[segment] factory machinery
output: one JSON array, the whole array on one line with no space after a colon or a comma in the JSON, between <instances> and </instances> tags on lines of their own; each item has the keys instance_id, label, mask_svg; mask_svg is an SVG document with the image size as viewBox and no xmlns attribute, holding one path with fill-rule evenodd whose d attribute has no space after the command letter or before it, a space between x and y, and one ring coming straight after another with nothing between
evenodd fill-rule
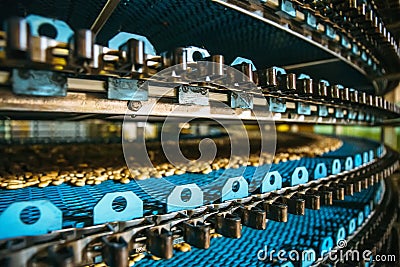
<instances>
[{"instance_id":1,"label":"factory machinery","mask_svg":"<svg viewBox=\"0 0 400 267\"><path fill-rule=\"evenodd\" d=\"M302 1L276 0L198 0L176 1L125 0L27 1L0 1L0 19L3 26L0 37L0 266L7 266L381 266L397 266L400 260L398 179L399 152L385 144L385 134L379 142L359 137L301 132L295 129L312 129L314 125L380 127L382 131L399 123L400 107L387 99L398 84L400 61L399 38L385 24L392 17L382 16L384 3L371 0Z\"/></svg>"}]
</instances>

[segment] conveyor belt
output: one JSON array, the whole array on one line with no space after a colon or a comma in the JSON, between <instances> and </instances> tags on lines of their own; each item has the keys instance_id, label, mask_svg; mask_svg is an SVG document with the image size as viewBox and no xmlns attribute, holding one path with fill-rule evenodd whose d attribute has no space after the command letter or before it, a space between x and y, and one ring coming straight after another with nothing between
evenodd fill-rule
<instances>
[{"instance_id":1,"label":"conveyor belt","mask_svg":"<svg viewBox=\"0 0 400 267\"><path fill-rule=\"evenodd\" d=\"M91 216L93 208L96 204L106 193L117 192L132 191L145 201L145 214L153 214L163 210L163 205L143 191L137 183L122 184L109 180L95 186L76 187L67 184L63 184L58 186L49 186L45 188L34 188L32 187L15 190L0 190L0 213L12 203L20 201L27 201L43 199L48 199L60 209L63 213L64 220L63 227L80 227L91 224ZM313 170L318 163L325 163L328 168L328 175L332 174L331 166L334 159L337 158L344 160L347 156L352 156L362 151L375 150L380 145L376 142L372 141L360 140L358 146L353 145L353 138L343 137L343 146L336 152L332 152L328 153L322 157L314 158L303 158L298 161L289 161L284 163L272 164L271 171L277 171L282 175L283 185L287 184L294 169L300 166L305 166L308 170ZM195 183L201 187L206 185L217 179L224 171L224 169L212 172L206 175L202 174L188 173L181 175L174 175L166 178L166 180L176 185L181 185ZM256 171L256 167L249 166L236 169L229 169L224 176L234 177L242 175L245 179L249 181ZM149 182L154 184L154 194L162 196L169 188L163 188L159 191L158 179L150 179ZM264 178L265 172L257 172L260 176L253 178L257 179ZM314 179L312 171L310 171L310 180ZM217 192L204 192L207 194L214 194ZM342 164L342 171L344 171L344 164ZM34 220L34 217L30 217L29 220Z\"/></svg>"},{"instance_id":2,"label":"conveyor belt","mask_svg":"<svg viewBox=\"0 0 400 267\"><path fill-rule=\"evenodd\" d=\"M282 249L289 251L293 249L302 250L312 248L317 250L320 242L329 236L333 234L327 230L331 227L337 231L342 226L347 226L352 218L356 218L359 212L364 210L353 206L356 203L363 208L373 198L374 194L379 186L375 186L347 198L346 196L345 204L340 207L334 206L328 207L323 207L318 211L310 210L303 216L289 215L288 223L280 223L272 221L268 221L266 230L259 231L244 226L242 236L239 240L224 237L212 239L211 248L207 250L203 250L192 247L191 252L176 252L175 257L169 260L165 260L155 261L150 258L146 258L136 263L135 266L200 266L278 266L268 262L263 262L257 259L257 254L259 250L264 250L266 245L269 251L273 250L278 251Z\"/></svg>"}]
</instances>

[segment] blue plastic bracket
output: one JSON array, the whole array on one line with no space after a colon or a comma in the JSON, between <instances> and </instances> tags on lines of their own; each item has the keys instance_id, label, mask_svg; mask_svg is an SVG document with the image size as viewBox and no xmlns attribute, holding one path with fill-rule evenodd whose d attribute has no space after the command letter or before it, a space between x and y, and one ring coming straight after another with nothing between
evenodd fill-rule
<instances>
[{"instance_id":1,"label":"blue plastic bracket","mask_svg":"<svg viewBox=\"0 0 400 267\"><path fill-rule=\"evenodd\" d=\"M137 195L130 191L123 192L119 192L109 193L105 194L95 206L93 210L93 224L99 224L109 222L120 221L124 221L136 218L143 217L143 202ZM114 210L112 206L113 201L119 197L124 198L126 202L126 206L123 210L119 211Z\"/></svg>"},{"instance_id":2,"label":"blue plastic bracket","mask_svg":"<svg viewBox=\"0 0 400 267\"><path fill-rule=\"evenodd\" d=\"M325 32L326 36L327 36L331 39L335 39L336 35L336 33L333 27L329 26L330 25L325 25Z\"/></svg>"},{"instance_id":3,"label":"blue plastic bracket","mask_svg":"<svg viewBox=\"0 0 400 267\"><path fill-rule=\"evenodd\" d=\"M342 227L344 226L340 227L336 234L336 244L339 242L337 241L344 240L346 239L346 231L344 227Z\"/></svg>"},{"instance_id":4,"label":"blue plastic bracket","mask_svg":"<svg viewBox=\"0 0 400 267\"><path fill-rule=\"evenodd\" d=\"M265 176L262 182L261 189L261 193L264 193L273 191L282 188L282 178L278 171L271 171L273 172L268 172Z\"/></svg>"},{"instance_id":5,"label":"blue plastic bracket","mask_svg":"<svg viewBox=\"0 0 400 267\"><path fill-rule=\"evenodd\" d=\"M363 121L365 118L365 116L363 112L359 112L358 115L358 119L359 121Z\"/></svg>"},{"instance_id":6,"label":"blue plastic bracket","mask_svg":"<svg viewBox=\"0 0 400 267\"><path fill-rule=\"evenodd\" d=\"M353 234L357 227L357 220L354 218L350 220L348 226L348 233L349 235Z\"/></svg>"},{"instance_id":7,"label":"blue plastic bracket","mask_svg":"<svg viewBox=\"0 0 400 267\"><path fill-rule=\"evenodd\" d=\"M357 222L358 226L361 226L363 224L364 220L364 214L361 210L358 214Z\"/></svg>"},{"instance_id":8,"label":"blue plastic bracket","mask_svg":"<svg viewBox=\"0 0 400 267\"><path fill-rule=\"evenodd\" d=\"M318 115L321 117L327 117L328 115L328 108L326 106L322 105L318 105Z\"/></svg>"},{"instance_id":9,"label":"blue plastic bracket","mask_svg":"<svg viewBox=\"0 0 400 267\"><path fill-rule=\"evenodd\" d=\"M344 118L344 116L343 109L341 108L335 108L335 117L338 118Z\"/></svg>"},{"instance_id":10,"label":"blue plastic bracket","mask_svg":"<svg viewBox=\"0 0 400 267\"><path fill-rule=\"evenodd\" d=\"M317 22L316 17L309 12L307 12L306 17L306 21L307 25L313 28L316 28L317 26Z\"/></svg>"},{"instance_id":11,"label":"blue plastic bracket","mask_svg":"<svg viewBox=\"0 0 400 267\"><path fill-rule=\"evenodd\" d=\"M171 212L188 209L192 209L203 205L204 201L204 196L203 192L197 185L193 183L193 184L180 185L174 187L167 197L167 212ZM185 191L189 194L184 195Z\"/></svg>"},{"instance_id":12,"label":"blue plastic bracket","mask_svg":"<svg viewBox=\"0 0 400 267\"><path fill-rule=\"evenodd\" d=\"M62 212L53 204L47 200L36 200L34 201L26 201L13 203L4 210L0 215L0 239L2 239L20 236L42 235L54 230L58 230L62 229ZM20 216L24 209L29 207L33 207L39 210L40 214L36 222L29 224L25 223L21 220Z\"/></svg>"},{"instance_id":13,"label":"blue plastic bracket","mask_svg":"<svg viewBox=\"0 0 400 267\"><path fill-rule=\"evenodd\" d=\"M370 160L369 159L369 153L367 152L363 152L363 164L367 164Z\"/></svg>"},{"instance_id":14,"label":"blue plastic bracket","mask_svg":"<svg viewBox=\"0 0 400 267\"><path fill-rule=\"evenodd\" d=\"M286 112L286 101L284 99L276 98L271 97L269 103L269 108L271 112L277 112L282 113Z\"/></svg>"},{"instance_id":15,"label":"blue plastic bracket","mask_svg":"<svg viewBox=\"0 0 400 267\"><path fill-rule=\"evenodd\" d=\"M39 33L39 28L44 24L50 24L56 29L57 33L55 39L56 40L61 42L68 43L70 37L74 35L72 34L74 33L67 23L63 21L55 19L43 17L38 15L30 15L25 18L27 22L30 26L32 36L40 36Z\"/></svg>"},{"instance_id":16,"label":"blue plastic bracket","mask_svg":"<svg viewBox=\"0 0 400 267\"><path fill-rule=\"evenodd\" d=\"M327 168L325 164L326 163L318 163L315 168L314 171L314 179L318 179L323 178L327 176Z\"/></svg>"},{"instance_id":17,"label":"blue plastic bracket","mask_svg":"<svg viewBox=\"0 0 400 267\"><path fill-rule=\"evenodd\" d=\"M333 175L338 174L341 172L341 163L339 159L334 159L332 163L332 173Z\"/></svg>"},{"instance_id":18,"label":"blue plastic bracket","mask_svg":"<svg viewBox=\"0 0 400 267\"><path fill-rule=\"evenodd\" d=\"M221 201L224 201L234 199L243 198L248 196L248 184L246 180L245 180L243 176L238 176L240 177L235 177L227 179L224 184L221 191Z\"/></svg>"},{"instance_id":19,"label":"blue plastic bracket","mask_svg":"<svg viewBox=\"0 0 400 267\"><path fill-rule=\"evenodd\" d=\"M326 254L327 253L331 251L334 245L332 237L329 236L322 239L319 244L319 251L321 256Z\"/></svg>"},{"instance_id":20,"label":"blue plastic bracket","mask_svg":"<svg viewBox=\"0 0 400 267\"><path fill-rule=\"evenodd\" d=\"M298 102L297 105L297 112L298 114L307 115L311 115L311 108L310 104L306 104L301 102Z\"/></svg>"},{"instance_id":21,"label":"blue plastic bracket","mask_svg":"<svg viewBox=\"0 0 400 267\"><path fill-rule=\"evenodd\" d=\"M348 116L347 114L348 119L355 120L357 117L357 112L349 110L348 111Z\"/></svg>"},{"instance_id":22,"label":"blue plastic bracket","mask_svg":"<svg viewBox=\"0 0 400 267\"><path fill-rule=\"evenodd\" d=\"M348 171L352 170L354 168L353 161L352 157L347 157L345 161L345 170Z\"/></svg>"},{"instance_id":23,"label":"blue plastic bracket","mask_svg":"<svg viewBox=\"0 0 400 267\"><path fill-rule=\"evenodd\" d=\"M355 163L355 167L358 167L362 165L362 158L361 154L356 154L355 157L355 161L354 159Z\"/></svg>"},{"instance_id":24,"label":"blue plastic bracket","mask_svg":"<svg viewBox=\"0 0 400 267\"><path fill-rule=\"evenodd\" d=\"M67 78L63 74L55 72L43 70L33 70L13 69L12 89L15 94L29 95L40 96L65 96L67 93Z\"/></svg>"},{"instance_id":25,"label":"blue plastic bracket","mask_svg":"<svg viewBox=\"0 0 400 267\"><path fill-rule=\"evenodd\" d=\"M230 102L231 108L251 109L253 109L253 95L245 92L230 92L230 97L231 101Z\"/></svg>"},{"instance_id":26,"label":"blue plastic bracket","mask_svg":"<svg viewBox=\"0 0 400 267\"><path fill-rule=\"evenodd\" d=\"M290 16L295 17L296 17L296 10L293 5L293 3L287 0L282 0L281 5L281 10Z\"/></svg>"},{"instance_id":27,"label":"blue plastic bracket","mask_svg":"<svg viewBox=\"0 0 400 267\"><path fill-rule=\"evenodd\" d=\"M371 211L370 205L368 204L367 203L364 207L364 216L365 218L368 217Z\"/></svg>"},{"instance_id":28,"label":"blue plastic bracket","mask_svg":"<svg viewBox=\"0 0 400 267\"><path fill-rule=\"evenodd\" d=\"M306 183L308 182L309 177L307 169L303 166L301 167L296 167L291 177L290 185L293 186Z\"/></svg>"},{"instance_id":29,"label":"blue plastic bracket","mask_svg":"<svg viewBox=\"0 0 400 267\"><path fill-rule=\"evenodd\" d=\"M369 159L371 162L374 158L374 154L373 150L369 150Z\"/></svg>"},{"instance_id":30,"label":"blue plastic bracket","mask_svg":"<svg viewBox=\"0 0 400 267\"><path fill-rule=\"evenodd\" d=\"M351 48L351 45L348 40L346 36L342 35L341 38L341 44L343 47L348 49Z\"/></svg>"}]
</instances>

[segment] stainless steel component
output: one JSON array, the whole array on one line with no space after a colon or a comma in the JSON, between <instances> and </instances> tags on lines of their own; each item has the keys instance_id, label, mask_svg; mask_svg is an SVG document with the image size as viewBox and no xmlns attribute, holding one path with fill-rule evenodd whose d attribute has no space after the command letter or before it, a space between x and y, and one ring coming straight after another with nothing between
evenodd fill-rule
<instances>
[{"instance_id":1,"label":"stainless steel component","mask_svg":"<svg viewBox=\"0 0 400 267\"><path fill-rule=\"evenodd\" d=\"M94 44L95 38L92 31L90 30L84 29L80 29L75 33L74 46L74 55L76 59L81 60L90 61L93 59L94 55Z\"/></svg>"},{"instance_id":2,"label":"stainless steel component","mask_svg":"<svg viewBox=\"0 0 400 267\"><path fill-rule=\"evenodd\" d=\"M285 91L295 91L296 89L296 75L292 73L288 73L290 74L279 75L281 76L278 75L279 87L280 90Z\"/></svg>"},{"instance_id":3,"label":"stainless steel component","mask_svg":"<svg viewBox=\"0 0 400 267\"><path fill-rule=\"evenodd\" d=\"M346 102L349 101L350 101L350 89L346 87L344 87L340 92L340 98L341 100Z\"/></svg>"},{"instance_id":4,"label":"stainless steel component","mask_svg":"<svg viewBox=\"0 0 400 267\"><path fill-rule=\"evenodd\" d=\"M297 91L300 93L298 94L311 95L314 93L313 88L313 83L312 79L304 78L306 79L300 79L299 81L299 85L297 87Z\"/></svg>"},{"instance_id":5,"label":"stainless steel component","mask_svg":"<svg viewBox=\"0 0 400 267\"><path fill-rule=\"evenodd\" d=\"M236 67L238 69L248 77L248 80L243 80L243 82L247 82L245 81L251 82L255 82L256 80L255 73L253 71L253 64L244 62L239 65L233 66Z\"/></svg>"},{"instance_id":6,"label":"stainless steel component","mask_svg":"<svg viewBox=\"0 0 400 267\"><path fill-rule=\"evenodd\" d=\"M359 97L359 103L362 104L367 104L367 93L365 92L360 92Z\"/></svg>"},{"instance_id":7,"label":"stainless steel component","mask_svg":"<svg viewBox=\"0 0 400 267\"><path fill-rule=\"evenodd\" d=\"M6 31L7 35L6 40L6 46L7 56L11 58L16 57L26 57L29 51L30 43L30 30L28 25L25 19L16 17L13 17L8 20L6 24Z\"/></svg>"},{"instance_id":8,"label":"stainless steel component","mask_svg":"<svg viewBox=\"0 0 400 267\"><path fill-rule=\"evenodd\" d=\"M213 73L214 75L223 76L225 75L224 66L224 57L221 55L213 55L211 58L212 62L217 63L212 65L214 69L213 68Z\"/></svg>"},{"instance_id":9,"label":"stainless steel component","mask_svg":"<svg viewBox=\"0 0 400 267\"><path fill-rule=\"evenodd\" d=\"M120 47L120 50L126 52L126 59L129 65L131 66L130 69L133 72L141 73L145 73L147 65L146 64L146 60L144 42L139 40L131 39L124 44Z\"/></svg>"},{"instance_id":10,"label":"stainless steel component","mask_svg":"<svg viewBox=\"0 0 400 267\"><path fill-rule=\"evenodd\" d=\"M329 86L329 96L330 98L335 100L336 99L340 99L340 88L342 88L338 85L331 85L333 86Z\"/></svg>"},{"instance_id":11,"label":"stainless steel component","mask_svg":"<svg viewBox=\"0 0 400 267\"><path fill-rule=\"evenodd\" d=\"M354 89L350 89L350 101L353 103L358 103L359 101L359 97L358 90Z\"/></svg>"}]
</instances>

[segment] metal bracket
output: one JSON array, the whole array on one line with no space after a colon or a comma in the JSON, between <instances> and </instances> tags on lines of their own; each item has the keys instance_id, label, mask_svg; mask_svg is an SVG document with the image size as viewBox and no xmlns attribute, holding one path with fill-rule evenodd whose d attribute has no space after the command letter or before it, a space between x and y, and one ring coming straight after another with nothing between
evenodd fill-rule
<instances>
[{"instance_id":1,"label":"metal bracket","mask_svg":"<svg viewBox=\"0 0 400 267\"><path fill-rule=\"evenodd\" d=\"M314 179L318 179L323 178L327 176L327 168L325 164L326 163L318 163L315 168L314 171Z\"/></svg>"},{"instance_id":2,"label":"metal bracket","mask_svg":"<svg viewBox=\"0 0 400 267\"><path fill-rule=\"evenodd\" d=\"M126 100L139 101L148 101L148 91L147 86L139 86L139 81L134 79L112 78L108 78L107 83L108 90L107 91L107 95L108 99Z\"/></svg>"},{"instance_id":3,"label":"metal bracket","mask_svg":"<svg viewBox=\"0 0 400 267\"><path fill-rule=\"evenodd\" d=\"M109 222L130 220L136 218L143 217L143 202L137 195L130 191L126 191L124 192L119 192L109 193L105 194L95 206L93 210L93 224L99 224ZM119 211L114 210L112 206L114 199L115 201L118 197L125 198L126 204L123 210Z\"/></svg>"},{"instance_id":4,"label":"metal bracket","mask_svg":"<svg viewBox=\"0 0 400 267\"><path fill-rule=\"evenodd\" d=\"M177 87L177 95L179 104L191 104L195 105L208 106L209 104L209 90L206 88L195 86L185 85L181 85Z\"/></svg>"},{"instance_id":5,"label":"metal bracket","mask_svg":"<svg viewBox=\"0 0 400 267\"><path fill-rule=\"evenodd\" d=\"M341 172L341 163L339 159L334 159L332 163L332 173L333 175L338 174Z\"/></svg>"},{"instance_id":6,"label":"metal bracket","mask_svg":"<svg viewBox=\"0 0 400 267\"><path fill-rule=\"evenodd\" d=\"M13 203L4 210L0 215L0 239L2 239L20 236L26 236L46 234L47 233L54 230L58 230L62 229L62 212L53 204L47 200L37 200L35 201L26 201ZM20 217L25 208L34 208L38 210L39 214L37 221L31 223L31 224L23 222Z\"/></svg>"},{"instance_id":7,"label":"metal bracket","mask_svg":"<svg viewBox=\"0 0 400 267\"><path fill-rule=\"evenodd\" d=\"M180 211L178 210L192 209L203 205L204 197L203 192L197 185L193 183L193 184L180 185L173 188L167 197L167 212Z\"/></svg>"},{"instance_id":8,"label":"metal bracket","mask_svg":"<svg viewBox=\"0 0 400 267\"><path fill-rule=\"evenodd\" d=\"M356 153L354 162L355 167L358 167L362 165L362 159L361 154L357 154Z\"/></svg>"},{"instance_id":9,"label":"metal bracket","mask_svg":"<svg viewBox=\"0 0 400 267\"><path fill-rule=\"evenodd\" d=\"M273 171L267 173L264 178L261 185L261 193L264 193L273 191L282 188L282 178L278 171Z\"/></svg>"},{"instance_id":10,"label":"metal bracket","mask_svg":"<svg viewBox=\"0 0 400 267\"><path fill-rule=\"evenodd\" d=\"M345 170L348 171L352 170L354 168L353 161L352 157L347 157L345 161Z\"/></svg>"},{"instance_id":11,"label":"metal bracket","mask_svg":"<svg viewBox=\"0 0 400 267\"><path fill-rule=\"evenodd\" d=\"M230 102L231 108L251 109L253 109L253 95L249 94L245 92L230 92L229 97L230 95Z\"/></svg>"},{"instance_id":12,"label":"metal bracket","mask_svg":"<svg viewBox=\"0 0 400 267\"><path fill-rule=\"evenodd\" d=\"M310 104L302 103L303 102L298 102L297 105L297 113L303 115L311 115L311 108Z\"/></svg>"},{"instance_id":13,"label":"metal bracket","mask_svg":"<svg viewBox=\"0 0 400 267\"><path fill-rule=\"evenodd\" d=\"M235 177L227 179L224 184L221 191L221 202L233 199L243 198L248 196L248 184L246 180L245 180L243 176L238 176L240 177Z\"/></svg>"},{"instance_id":14,"label":"metal bracket","mask_svg":"<svg viewBox=\"0 0 400 267\"><path fill-rule=\"evenodd\" d=\"M269 100L269 108L271 112L277 112L282 113L286 112L286 101L284 99L276 98L271 97Z\"/></svg>"},{"instance_id":15,"label":"metal bracket","mask_svg":"<svg viewBox=\"0 0 400 267\"><path fill-rule=\"evenodd\" d=\"M303 166L301 167L296 167L291 177L290 185L293 186L301 184L307 183L309 179L309 177L307 169Z\"/></svg>"},{"instance_id":16,"label":"metal bracket","mask_svg":"<svg viewBox=\"0 0 400 267\"><path fill-rule=\"evenodd\" d=\"M40 70L14 69L12 71L12 88L14 93L23 95L46 96L66 96L67 92L67 78L61 74L56 72Z\"/></svg>"}]
</instances>

